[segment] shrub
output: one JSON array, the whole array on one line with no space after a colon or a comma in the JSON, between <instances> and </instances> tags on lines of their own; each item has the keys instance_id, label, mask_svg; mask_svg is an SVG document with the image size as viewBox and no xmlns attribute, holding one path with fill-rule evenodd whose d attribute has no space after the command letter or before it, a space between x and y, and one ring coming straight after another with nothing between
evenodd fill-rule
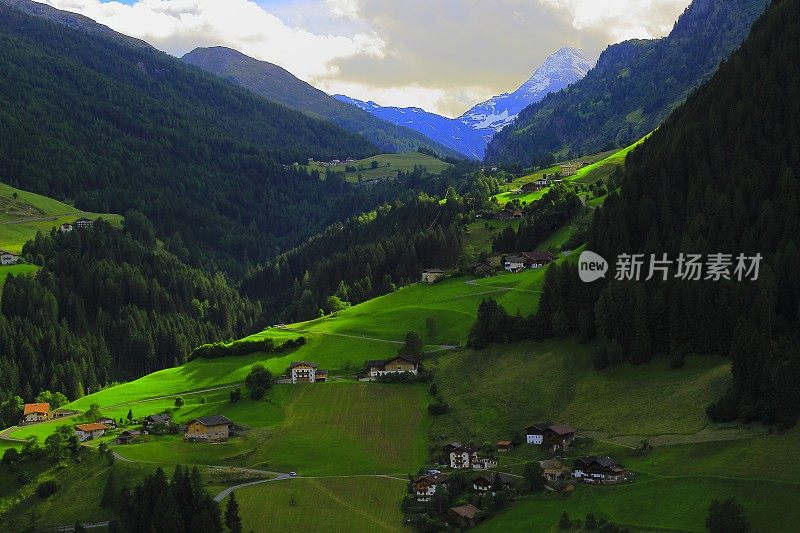
<instances>
[{"instance_id":1,"label":"shrub","mask_svg":"<svg viewBox=\"0 0 800 533\"><path fill-rule=\"evenodd\" d=\"M41 483L37 486L36 493L38 497L45 499L57 492L59 487L55 480L48 480Z\"/></svg>"},{"instance_id":2,"label":"shrub","mask_svg":"<svg viewBox=\"0 0 800 533\"><path fill-rule=\"evenodd\" d=\"M429 414L436 416L446 414L449 410L449 404L445 402L440 398L437 398L436 402L429 404L428 408Z\"/></svg>"},{"instance_id":3,"label":"shrub","mask_svg":"<svg viewBox=\"0 0 800 533\"><path fill-rule=\"evenodd\" d=\"M248 355L255 352L279 352L284 350L301 346L306 343L305 337L299 337L296 339L291 339L286 341L280 345L276 345L275 341L271 338L267 338L259 340L241 340L230 343L215 342L199 346L192 351L188 358L190 360L198 358L218 358L223 357Z\"/></svg>"},{"instance_id":4,"label":"shrub","mask_svg":"<svg viewBox=\"0 0 800 533\"><path fill-rule=\"evenodd\" d=\"M706 413L709 418L718 422L727 422L735 420L738 416L738 407L736 399L732 391L728 390L720 398L710 404L706 409Z\"/></svg>"}]
</instances>

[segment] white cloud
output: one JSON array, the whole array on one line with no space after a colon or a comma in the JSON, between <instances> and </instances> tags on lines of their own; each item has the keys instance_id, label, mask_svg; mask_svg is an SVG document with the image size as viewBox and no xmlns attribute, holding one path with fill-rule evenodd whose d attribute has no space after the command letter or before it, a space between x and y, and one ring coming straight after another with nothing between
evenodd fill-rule
<instances>
[{"instance_id":1,"label":"white cloud","mask_svg":"<svg viewBox=\"0 0 800 533\"><path fill-rule=\"evenodd\" d=\"M602 28L617 41L634 38L655 38L663 36L670 31L677 17L688 4L688 0L539 0L542 4L566 11L572 18L572 25L578 30Z\"/></svg>"},{"instance_id":2,"label":"white cloud","mask_svg":"<svg viewBox=\"0 0 800 533\"><path fill-rule=\"evenodd\" d=\"M130 5L114 1L105 3L95 0L39 0L54 7L83 14L122 33L143 39L160 49L176 55L181 55L199 46L223 45L237 49L248 55L280 65L306 80L321 76L335 75L335 68L330 64L333 60L361 55L381 57L385 44L375 33L360 33L350 36L311 33L305 29L289 26L254 2L246 0L139 0Z\"/></svg>"}]
</instances>

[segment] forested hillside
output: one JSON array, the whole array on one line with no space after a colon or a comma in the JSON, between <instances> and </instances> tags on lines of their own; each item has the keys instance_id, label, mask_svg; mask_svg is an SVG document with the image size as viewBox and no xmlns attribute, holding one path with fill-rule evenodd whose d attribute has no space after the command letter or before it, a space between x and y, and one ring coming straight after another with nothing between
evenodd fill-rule
<instances>
[{"instance_id":1,"label":"forested hillside","mask_svg":"<svg viewBox=\"0 0 800 533\"><path fill-rule=\"evenodd\" d=\"M708 79L722 60L728 57L747 35L752 23L763 11L769 0L694 0L681 17L668 37L657 40L633 40L610 46L601 56L595 68L583 79L564 90L550 95L522 111L514 123L495 135L488 148L486 157L487 161L539 165L553 162L555 153L560 160L627 145L653 130L699 85Z\"/></svg>"},{"instance_id":2,"label":"forested hillside","mask_svg":"<svg viewBox=\"0 0 800 533\"><path fill-rule=\"evenodd\" d=\"M182 363L193 348L204 342L230 339L242 335L260 317L261 307L241 297L227 283L222 275L210 277L200 270L187 267L155 241L152 227L142 215L132 211L126 218L124 232L98 220L92 228L39 236L25 245L23 252L43 268L33 276L8 277L3 288L0 324L0 403L17 394L28 402L43 389L61 392L71 399L79 398L87 389L96 390L116 377L138 376Z\"/></svg>"},{"instance_id":3,"label":"forested hillside","mask_svg":"<svg viewBox=\"0 0 800 533\"><path fill-rule=\"evenodd\" d=\"M384 152L403 152L416 150L421 147L434 151L437 155L461 158L461 154L436 142L413 130L386 122L360 109L342 102L301 80L283 68L265 61L258 60L226 47L196 48L182 57L182 61L194 65L243 87L269 100L319 118L324 118L351 132L361 134Z\"/></svg>"},{"instance_id":4,"label":"forested hillside","mask_svg":"<svg viewBox=\"0 0 800 533\"><path fill-rule=\"evenodd\" d=\"M261 261L333 223L392 197L379 187L358 190L338 179L323 180L283 165L313 157L367 157L378 151L363 138L325 122L271 103L150 48L133 47L120 40L65 27L0 4L0 135L0 179L11 185L61 199L73 199L77 207L86 211L123 213L133 208L147 215L169 247L190 263L241 274L248 261Z\"/></svg>"},{"instance_id":5,"label":"forested hillside","mask_svg":"<svg viewBox=\"0 0 800 533\"><path fill-rule=\"evenodd\" d=\"M698 90L651 138L629 156L620 194L612 194L595 217L589 247L610 260L622 253L665 254L674 261L680 253L731 254L731 281L690 281L675 279L642 283L613 281L604 286L580 283L574 268L549 273L539 317L540 325L550 333L580 330L591 310L574 303L582 299L596 302L593 318L602 343L595 362L598 367L624 360L639 364L655 353L671 353L674 366L681 366L684 353L720 353L732 357L733 388L707 411L714 420L760 419L786 426L794 425L800 412L800 396L796 385L800 378L800 254L797 237L800 233L800 69L800 0L776 0L765 16L755 24L751 36L705 87ZM733 272L739 254L764 256L757 281L738 281Z\"/></svg>"}]
</instances>

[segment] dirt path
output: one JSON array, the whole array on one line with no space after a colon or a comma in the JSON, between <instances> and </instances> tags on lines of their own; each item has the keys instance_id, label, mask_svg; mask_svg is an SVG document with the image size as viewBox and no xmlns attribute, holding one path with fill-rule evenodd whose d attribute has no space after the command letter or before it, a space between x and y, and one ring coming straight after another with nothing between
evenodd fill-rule
<instances>
[{"instance_id":1,"label":"dirt path","mask_svg":"<svg viewBox=\"0 0 800 533\"><path fill-rule=\"evenodd\" d=\"M81 212L74 212L72 213L68 213L37 217L33 217L25 218L17 220L0 222L0 225L7 225L22 224L31 222L44 221L55 220L58 218L66 216L80 216L85 214Z\"/></svg>"}]
</instances>

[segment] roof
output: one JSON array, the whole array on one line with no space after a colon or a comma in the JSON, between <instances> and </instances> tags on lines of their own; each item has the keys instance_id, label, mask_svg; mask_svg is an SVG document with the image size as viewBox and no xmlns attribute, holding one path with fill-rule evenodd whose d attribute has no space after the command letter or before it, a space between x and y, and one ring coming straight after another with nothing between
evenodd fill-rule
<instances>
[{"instance_id":1,"label":"roof","mask_svg":"<svg viewBox=\"0 0 800 533\"><path fill-rule=\"evenodd\" d=\"M0 255L9 255L13 256L18 257L18 254L2 250L0 250Z\"/></svg>"},{"instance_id":2,"label":"roof","mask_svg":"<svg viewBox=\"0 0 800 533\"><path fill-rule=\"evenodd\" d=\"M323 369L317 369L316 371L316 375L327 375L328 373L328 371Z\"/></svg>"},{"instance_id":3,"label":"roof","mask_svg":"<svg viewBox=\"0 0 800 533\"><path fill-rule=\"evenodd\" d=\"M536 251L531 252L522 252L522 255L527 258L534 261L550 261L554 260L554 255L548 252Z\"/></svg>"},{"instance_id":4,"label":"roof","mask_svg":"<svg viewBox=\"0 0 800 533\"><path fill-rule=\"evenodd\" d=\"M85 424L78 424L74 426L76 430L79 430L85 432L91 432L103 430L107 429L107 425L100 423L87 423Z\"/></svg>"},{"instance_id":5,"label":"roof","mask_svg":"<svg viewBox=\"0 0 800 533\"><path fill-rule=\"evenodd\" d=\"M113 424L115 421L112 419L108 417L101 417L97 419L96 422L101 423L109 422Z\"/></svg>"},{"instance_id":6,"label":"roof","mask_svg":"<svg viewBox=\"0 0 800 533\"><path fill-rule=\"evenodd\" d=\"M85 222L93 222L93 220L85 217L81 217L75 221L75 223L87 221Z\"/></svg>"},{"instance_id":7,"label":"roof","mask_svg":"<svg viewBox=\"0 0 800 533\"><path fill-rule=\"evenodd\" d=\"M475 517L479 510L478 508L471 504L465 505L451 508L450 511L454 512L460 516L471 519Z\"/></svg>"},{"instance_id":8,"label":"roof","mask_svg":"<svg viewBox=\"0 0 800 533\"><path fill-rule=\"evenodd\" d=\"M156 414L147 416L146 419L147 420L157 424L160 423L168 423L171 419L170 415L164 413Z\"/></svg>"},{"instance_id":9,"label":"roof","mask_svg":"<svg viewBox=\"0 0 800 533\"><path fill-rule=\"evenodd\" d=\"M524 259L522 257L514 255L509 255L504 257L504 262L513 263L524 263Z\"/></svg>"},{"instance_id":10,"label":"roof","mask_svg":"<svg viewBox=\"0 0 800 533\"><path fill-rule=\"evenodd\" d=\"M610 457L602 457L595 460L601 467L608 468L619 466L619 463Z\"/></svg>"},{"instance_id":11,"label":"roof","mask_svg":"<svg viewBox=\"0 0 800 533\"><path fill-rule=\"evenodd\" d=\"M121 432L119 436L136 436L141 435L141 431L137 430L125 430Z\"/></svg>"},{"instance_id":12,"label":"roof","mask_svg":"<svg viewBox=\"0 0 800 533\"><path fill-rule=\"evenodd\" d=\"M559 460L555 459L549 459L540 461L540 465L544 471L557 471L565 469L563 465Z\"/></svg>"},{"instance_id":13,"label":"roof","mask_svg":"<svg viewBox=\"0 0 800 533\"><path fill-rule=\"evenodd\" d=\"M366 366L367 368L372 367L381 367L385 364L385 360L369 360L371 361L367 361Z\"/></svg>"},{"instance_id":14,"label":"roof","mask_svg":"<svg viewBox=\"0 0 800 533\"><path fill-rule=\"evenodd\" d=\"M423 270L423 272L432 273L444 273L444 271L440 269L436 268L427 268Z\"/></svg>"},{"instance_id":15,"label":"roof","mask_svg":"<svg viewBox=\"0 0 800 533\"><path fill-rule=\"evenodd\" d=\"M295 368L296 366L305 365L309 366L313 368L317 368L319 366L315 363L306 361L301 361L297 362L291 362L290 366L288 367L291 369Z\"/></svg>"},{"instance_id":16,"label":"roof","mask_svg":"<svg viewBox=\"0 0 800 533\"><path fill-rule=\"evenodd\" d=\"M49 403L35 403L31 404L25 404L24 407L23 416L25 415L37 413L47 413L50 411L50 407Z\"/></svg>"},{"instance_id":17,"label":"roof","mask_svg":"<svg viewBox=\"0 0 800 533\"><path fill-rule=\"evenodd\" d=\"M544 422L540 423L536 423L529 426L525 428L526 434L534 434L529 431L532 429L539 432L535 434L540 434L546 429L552 425L548 422Z\"/></svg>"},{"instance_id":18,"label":"roof","mask_svg":"<svg viewBox=\"0 0 800 533\"><path fill-rule=\"evenodd\" d=\"M498 446L509 446L513 444L514 443L510 440L498 440L497 443Z\"/></svg>"},{"instance_id":19,"label":"roof","mask_svg":"<svg viewBox=\"0 0 800 533\"><path fill-rule=\"evenodd\" d=\"M415 358L411 356L399 354L397 355L392 357L385 360L384 364L394 360L397 359L402 359L408 362L413 364L417 364L419 363L418 359Z\"/></svg>"},{"instance_id":20,"label":"roof","mask_svg":"<svg viewBox=\"0 0 800 533\"><path fill-rule=\"evenodd\" d=\"M228 425L233 425L232 421L223 415L214 415L194 419L192 422L198 422L205 426Z\"/></svg>"},{"instance_id":21,"label":"roof","mask_svg":"<svg viewBox=\"0 0 800 533\"><path fill-rule=\"evenodd\" d=\"M420 476L415 479L415 482L419 482L425 480L429 481L432 484L437 484L446 481L449 475L445 473L441 473L439 474L428 474Z\"/></svg>"},{"instance_id":22,"label":"roof","mask_svg":"<svg viewBox=\"0 0 800 533\"><path fill-rule=\"evenodd\" d=\"M562 425L554 425L546 428L560 435L566 435L575 433L575 429L568 425L560 424Z\"/></svg>"}]
</instances>

